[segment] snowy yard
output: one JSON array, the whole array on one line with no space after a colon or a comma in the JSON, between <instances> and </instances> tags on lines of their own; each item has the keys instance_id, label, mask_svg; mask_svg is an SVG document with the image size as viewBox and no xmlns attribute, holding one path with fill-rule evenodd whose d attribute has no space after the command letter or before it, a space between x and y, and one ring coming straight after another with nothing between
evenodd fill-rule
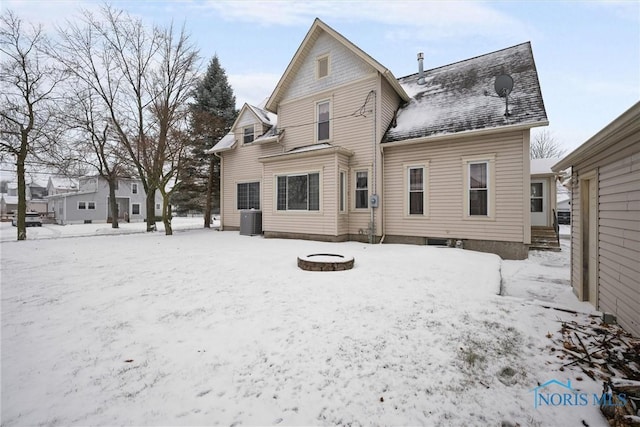
<instances>
[{"instance_id":1,"label":"snowy yard","mask_svg":"<svg viewBox=\"0 0 640 427\"><path fill-rule=\"evenodd\" d=\"M569 285L567 240L561 253L533 253L528 261L502 261L494 255L448 248L402 245L370 245L352 242L338 244L241 236L237 233L198 229L201 219L188 226L185 218L182 229L167 237L162 232L106 236L92 225L58 227L62 238L7 241L15 228L1 223L2 335L2 426L47 425L449 425L594 426L607 425L596 407L534 407L533 389L548 380L571 381L575 388L589 393L601 391L601 385L568 368L560 372L561 363L548 350L549 334L558 332L561 318L589 322L588 314L572 314L543 306L567 307L587 313L590 306L576 302ZM313 253L336 253L355 257L355 269L341 272L307 272L296 268L296 257ZM54 233L44 228L28 232ZM69 237L75 233L94 237Z\"/></svg>"}]
</instances>

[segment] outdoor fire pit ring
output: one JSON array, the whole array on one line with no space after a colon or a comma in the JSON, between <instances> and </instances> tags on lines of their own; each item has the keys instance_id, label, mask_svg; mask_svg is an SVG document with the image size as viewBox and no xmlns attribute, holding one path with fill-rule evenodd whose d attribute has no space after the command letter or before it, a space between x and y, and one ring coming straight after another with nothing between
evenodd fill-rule
<instances>
[{"instance_id":1,"label":"outdoor fire pit ring","mask_svg":"<svg viewBox=\"0 0 640 427\"><path fill-rule=\"evenodd\" d=\"M350 256L345 256L337 254L317 253L319 254L312 254L300 257L298 257L297 263L299 268L308 271L342 271L352 269L354 264L354 258Z\"/></svg>"}]
</instances>

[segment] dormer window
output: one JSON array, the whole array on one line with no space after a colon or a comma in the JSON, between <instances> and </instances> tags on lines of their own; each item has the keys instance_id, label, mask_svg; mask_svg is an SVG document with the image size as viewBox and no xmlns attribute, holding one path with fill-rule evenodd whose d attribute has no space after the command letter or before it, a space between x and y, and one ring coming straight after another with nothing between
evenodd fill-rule
<instances>
[{"instance_id":1,"label":"dormer window","mask_svg":"<svg viewBox=\"0 0 640 427\"><path fill-rule=\"evenodd\" d=\"M244 136L243 141L245 144L250 143L254 141L254 126L252 125L244 128Z\"/></svg>"},{"instance_id":2,"label":"dormer window","mask_svg":"<svg viewBox=\"0 0 640 427\"><path fill-rule=\"evenodd\" d=\"M316 69L317 78L320 79L328 76L329 74L329 55L324 55L317 58Z\"/></svg>"}]
</instances>

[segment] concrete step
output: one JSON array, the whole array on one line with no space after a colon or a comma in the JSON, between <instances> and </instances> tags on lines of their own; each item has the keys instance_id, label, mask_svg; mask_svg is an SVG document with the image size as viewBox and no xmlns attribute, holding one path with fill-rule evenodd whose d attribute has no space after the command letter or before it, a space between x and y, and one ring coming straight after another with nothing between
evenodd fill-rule
<instances>
[{"instance_id":1,"label":"concrete step","mask_svg":"<svg viewBox=\"0 0 640 427\"><path fill-rule=\"evenodd\" d=\"M537 226L531 228L531 243L528 250L555 251L561 251L560 247L555 231L553 227L541 227Z\"/></svg>"}]
</instances>

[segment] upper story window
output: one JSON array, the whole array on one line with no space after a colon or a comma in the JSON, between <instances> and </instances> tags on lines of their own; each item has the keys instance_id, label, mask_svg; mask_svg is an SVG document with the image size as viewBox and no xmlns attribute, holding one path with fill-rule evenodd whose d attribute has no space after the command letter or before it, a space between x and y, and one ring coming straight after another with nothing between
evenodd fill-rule
<instances>
[{"instance_id":1,"label":"upper story window","mask_svg":"<svg viewBox=\"0 0 640 427\"><path fill-rule=\"evenodd\" d=\"M132 194L138 194L138 184L136 183L132 183Z\"/></svg>"},{"instance_id":2,"label":"upper story window","mask_svg":"<svg viewBox=\"0 0 640 427\"><path fill-rule=\"evenodd\" d=\"M329 55L324 55L319 57L318 56L316 63L316 74L318 79L320 79L328 76L329 74Z\"/></svg>"},{"instance_id":3,"label":"upper story window","mask_svg":"<svg viewBox=\"0 0 640 427\"><path fill-rule=\"evenodd\" d=\"M252 125L244 128L244 134L243 143L250 143L254 141L254 126Z\"/></svg>"},{"instance_id":4,"label":"upper story window","mask_svg":"<svg viewBox=\"0 0 640 427\"><path fill-rule=\"evenodd\" d=\"M317 104L317 140L319 141L330 140L330 101L322 101Z\"/></svg>"}]
</instances>

